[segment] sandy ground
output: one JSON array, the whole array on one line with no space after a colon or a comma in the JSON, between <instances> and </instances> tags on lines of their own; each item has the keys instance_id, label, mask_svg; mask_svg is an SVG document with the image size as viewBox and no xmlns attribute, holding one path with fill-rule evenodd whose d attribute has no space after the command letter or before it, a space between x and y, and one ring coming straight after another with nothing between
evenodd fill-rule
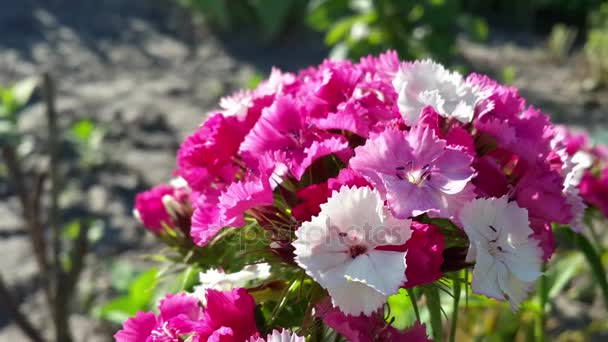
<instances>
[{"instance_id":1,"label":"sandy ground","mask_svg":"<svg viewBox=\"0 0 608 342\"><path fill-rule=\"evenodd\" d=\"M89 258L82 285L86 293L96 293L92 301L100 301L107 295L110 260L133 258L137 251L155 251L160 246L138 226L131 216L134 194L145 188L168 179L174 167L176 150L184 137L193 131L224 94L244 86L254 73L267 74L273 64L290 71L320 62L327 52L318 36L307 31L288 34L270 47L260 44L253 32L224 35L214 33L197 23L167 0L23 0L0 2L0 84L8 84L49 70L58 81L58 103L62 126L78 118L92 118L108 131L104 143L105 161L102 166L88 172L66 170L65 189L62 204L66 211L65 220L82 212L104 221L105 233ZM476 70L498 75L505 66L514 65L517 70L517 85L531 102L554 114L555 120L595 130L608 129L608 97L603 93L587 93L582 91L579 72L568 64L546 63L539 51L498 41L493 48L462 42L464 60ZM25 300L24 309L41 328L50 331L36 276L37 272L22 225L16 200L5 178L0 184L0 272L9 282L17 297ZM78 341L104 341L110 338L106 327L80 313L73 315L73 323ZM28 136L39 137L44 131L43 108L39 98L35 98L23 113L21 129ZM24 338L6 316L0 313L0 341L19 341Z\"/></svg>"}]
</instances>

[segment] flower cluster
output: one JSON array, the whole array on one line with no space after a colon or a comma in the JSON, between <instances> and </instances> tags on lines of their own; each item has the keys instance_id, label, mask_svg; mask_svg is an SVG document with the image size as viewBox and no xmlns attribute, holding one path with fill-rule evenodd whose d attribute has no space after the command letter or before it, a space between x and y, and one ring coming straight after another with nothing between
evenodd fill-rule
<instances>
[{"instance_id":1,"label":"flower cluster","mask_svg":"<svg viewBox=\"0 0 608 342\"><path fill-rule=\"evenodd\" d=\"M176 175L188 185L159 186L137 197L136 210L144 225L157 234L164 235L163 228L179 228L192 243L203 249L213 245L226 232L253 224L267 232L265 261L304 274L320 288L321 295L311 296L310 308L329 326L352 341L402 340L407 333L411 340L427 340L420 323L406 333L392 328L385 319L383 308L389 297L401 289L427 284L440 279L445 273L472 267L472 291L509 303L514 311L522 303L555 248L552 224L570 225L576 230L582 229L581 221L587 202L608 214L608 170L604 151L591 149L585 138L553 125L546 114L527 104L514 87L504 86L483 75L471 74L465 77L429 60L402 63L394 52L362 59L359 63L328 61L295 74L273 70L269 78L253 90L240 92L221 101L220 108L183 142L177 156ZM206 308L166 315L161 302L161 315L141 314L127 322L119 337L132 330L132 320L146 320L146 327L137 334L196 335L202 342L214 334L233 334L243 340L257 331L250 316L254 303L244 291L223 293L207 288ZM241 279L219 270L201 276L201 280L224 291L222 276ZM255 279L263 285L281 278L265 268L264 276L249 275L237 287ZM215 310L227 310L238 319L226 323ZM247 303L229 310L236 297ZM223 298L225 309L216 308L214 300ZM300 339L281 335L282 341Z\"/></svg>"}]
</instances>

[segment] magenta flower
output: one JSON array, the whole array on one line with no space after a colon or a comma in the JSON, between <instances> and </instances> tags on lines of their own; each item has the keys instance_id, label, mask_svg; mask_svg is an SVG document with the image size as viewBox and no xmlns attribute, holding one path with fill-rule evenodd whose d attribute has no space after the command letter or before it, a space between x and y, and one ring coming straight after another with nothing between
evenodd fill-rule
<instances>
[{"instance_id":1,"label":"magenta flower","mask_svg":"<svg viewBox=\"0 0 608 342\"><path fill-rule=\"evenodd\" d=\"M436 226L412 222L411 228L412 234L409 240L403 246L384 246L377 249L390 250L407 252L406 263L406 281L403 286L409 288L420 285L430 283L439 279L442 277L441 267L443 263L444 241L444 237Z\"/></svg>"},{"instance_id":2,"label":"magenta flower","mask_svg":"<svg viewBox=\"0 0 608 342\"><path fill-rule=\"evenodd\" d=\"M175 207L186 206L189 201L189 196L187 188L173 185L160 184L147 191L140 193L136 195L134 213L137 219L142 222L147 229L156 234L163 232L165 226L176 227L175 216L177 213L174 212Z\"/></svg>"},{"instance_id":3,"label":"magenta flower","mask_svg":"<svg viewBox=\"0 0 608 342\"><path fill-rule=\"evenodd\" d=\"M261 117L251 131L246 137L240 149L245 154L249 155L248 159L255 159L256 155L273 152L276 163L284 164L288 168L295 178L300 179L306 169L318 158L334 153L343 153L348 150L348 144L344 136L332 134L309 127L300 107L295 99L289 96L279 98L271 107L265 109Z\"/></svg>"},{"instance_id":4,"label":"magenta flower","mask_svg":"<svg viewBox=\"0 0 608 342\"><path fill-rule=\"evenodd\" d=\"M417 322L411 327L404 331L397 330L384 320L384 316L382 310L376 311L373 315L369 316L360 315L358 316L346 315L337 308L333 308L329 300L325 300L316 306L316 316L323 319L323 322L351 342L371 342L375 341L394 342L404 341L413 342L428 342L432 341L427 337L425 325Z\"/></svg>"},{"instance_id":5,"label":"magenta flower","mask_svg":"<svg viewBox=\"0 0 608 342\"><path fill-rule=\"evenodd\" d=\"M217 200L209 196L201 200L197 201L192 219L191 235L195 243L200 246L205 246L223 227L241 227L245 224L244 215L245 211L260 206L273 204L273 193L269 181L269 176L266 175L261 177L252 175L245 180L232 183L223 190Z\"/></svg>"},{"instance_id":6,"label":"magenta flower","mask_svg":"<svg viewBox=\"0 0 608 342\"><path fill-rule=\"evenodd\" d=\"M229 291L217 291L212 289L208 289L206 295L206 305L204 313L204 317L196 326L195 330L198 340L193 341L218 341L235 342L246 341L253 335L258 333L254 317L254 311L255 303L253 298L243 287Z\"/></svg>"},{"instance_id":7,"label":"magenta flower","mask_svg":"<svg viewBox=\"0 0 608 342\"><path fill-rule=\"evenodd\" d=\"M220 114L215 114L206 120L198 130L183 141L177 156L178 174L186 180L191 188L196 191L203 191L213 182L220 180L228 183L233 180L239 167L233 161L246 132L244 125L237 117L225 117Z\"/></svg>"},{"instance_id":8,"label":"magenta flower","mask_svg":"<svg viewBox=\"0 0 608 342\"><path fill-rule=\"evenodd\" d=\"M608 167L606 167L598 177L593 176L589 170L585 172L579 185L580 195L589 204L594 206L605 215L608 216Z\"/></svg>"},{"instance_id":9,"label":"magenta flower","mask_svg":"<svg viewBox=\"0 0 608 342\"><path fill-rule=\"evenodd\" d=\"M563 193L563 188L564 179L557 171L549 169L548 165L540 162L535 165L531 165L518 182L514 189L515 193L515 198L519 206L527 209L531 219L539 219L548 223L553 222L567 224L572 220L572 211L566 197Z\"/></svg>"},{"instance_id":10,"label":"magenta flower","mask_svg":"<svg viewBox=\"0 0 608 342\"><path fill-rule=\"evenodd\" d=\"M448 217L455 217L459 208L466 202L474 198L473 188L469 183L475 172L471 167L472 158L466 153L447 145L445 140L439 139L431 128L418 126L407 132L392 129L388 129L355 150L355 155L350 162L350 167L362 175L385 196L396 217L405 218L426 213Z\"/></svg>"},{"instance_id":11,"label":"magenta flower","mask_svg":"<svg viewBox=\"0 0 608 342\"><path fill-rule=\"evenodd\" d=\"M164 341L171 342L176 341L180 341L180 337L194 332L193 327L199 320L203 318L203 311L196 298L184 293L174 295L169 294L159 303L159 315L157 316L150 312L138 312L136 316L129 319L123 323L123 329L119 330L114 336L117 342L141 342Z\"/></svg>"}]
</instances>

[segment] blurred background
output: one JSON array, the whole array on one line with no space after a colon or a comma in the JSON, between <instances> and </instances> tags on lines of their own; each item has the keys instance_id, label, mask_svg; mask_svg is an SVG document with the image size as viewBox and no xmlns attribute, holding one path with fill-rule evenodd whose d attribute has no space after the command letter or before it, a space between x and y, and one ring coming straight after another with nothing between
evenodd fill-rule
<instances>
[{"instance_id":1,"label":"blurred background","mask_svg":"<svg viewBox=\"0 0 608 342\"><path fill-rule=\"evenodd\" d=\"M66 300L74 341L108 341L120 322L153 299L137 297L137 281L149 276L145 271L161 245L141 228L131 214L135 194L155 184L168 181L175 166L175 154L180 142L200 124L222 97L238 89L253 87L268 75L272 66L294 72L329 57L354 59L395 48L402 59L432 58L464 73L481 72L519 88L528 101L551 115L554 121L588 130L595 141L608 143L608 0L151 0L1 0L0 11L0 143L13 148L28 193L42 209L58 207L53 222L57 229L58 257L65 269L78 268L77 277ZM0 169L0 269L5 291L39 330L52 330L51 310L45 298L45 276L41 273L26 221L13 166L4 155ZM590 328L593 336L605 333L604 311L582 290L576 300L558 300L551 333L557 340L580 340ZM26 339L10 311L0 305L0 341L20 341ZM49 88L56 115L50 142L48 132ZM55 86L44 89L39 80L47 71ZM49 165L57 185L55 196L47 183ZM57 158L49 157L50 146L57 146ZM87 242L85 251L79 251L82 235ZM584 280L576 286L584 291Z\"/></svg>"}]
</instances>

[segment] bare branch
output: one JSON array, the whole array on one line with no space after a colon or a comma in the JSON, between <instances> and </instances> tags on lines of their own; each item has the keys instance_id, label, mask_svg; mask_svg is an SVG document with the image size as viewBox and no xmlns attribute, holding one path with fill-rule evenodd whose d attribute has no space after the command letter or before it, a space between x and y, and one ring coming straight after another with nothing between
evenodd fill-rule
<instances>
[{"instance_id":1,"label":"bare branch","mask_svg":"<svg viewBox=\"0 0 608 342\"><path fill-rule=\"evenodd\" d=\"M37 342L44 341L38 330L34 327L28 319L22 313L19 309L18 304L14 301L12 296L1 275L0 276L0 302L5 309L9 314L9 315L24 333L27 336L33 341Z\"/></svg>"},{"instance_id":2,"label":"bare branch","mask_svg":"<svg viewBox=\"0 0 608 342\"><path fill-rule=\"evenodd\" d=\"M67 276L62 268L61 259L61 229L59 219L59 208L58 204L59 192L59 175L58 171L59 161L58 151L59 135L59 129L57 123L57 115L55 107L55 88L53 81L48 73L44 73L43 78L43 90L46 107L46 111L48 124L48 144L49 162L50 194L50 208L48 216L48 224L52 233L52 245L54 277L54 293L55 295L54 312L53 316L57 341L72 341L71 333L69 327L69 314L68 303L70 294L67 293L64 287Z\"/></svg>"}]
</instances>

